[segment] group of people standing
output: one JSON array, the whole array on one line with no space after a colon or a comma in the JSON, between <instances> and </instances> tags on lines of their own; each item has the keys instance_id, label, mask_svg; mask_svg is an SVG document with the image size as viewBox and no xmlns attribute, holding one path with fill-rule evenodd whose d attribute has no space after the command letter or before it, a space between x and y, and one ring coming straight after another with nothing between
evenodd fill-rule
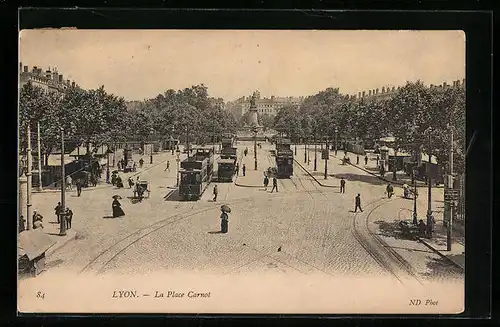
<instances>
[{"instance_id":1,"label":"group of people standing","mask_svg":"<svg viewBox=\"0 0 500 327\"><path fill-rule=\"evenodd\" d=\"M57 222L60 223L62 219L66 227L66 229L71 229L72 223L73 211L68 207L63 208L60 201L54 209L57 218Z\"/></svg>"}]
</instances>

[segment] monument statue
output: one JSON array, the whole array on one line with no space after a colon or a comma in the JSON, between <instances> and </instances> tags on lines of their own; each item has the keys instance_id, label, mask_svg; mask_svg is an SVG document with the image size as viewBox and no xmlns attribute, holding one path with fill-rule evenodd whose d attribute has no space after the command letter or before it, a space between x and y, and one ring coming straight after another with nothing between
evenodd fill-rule
<instances>
[{"instance_id":1,"label":"monument statue","mask_svg":"<svg viewBox=\"0 0 500 327\"><path fill-rule=\"evenodd\" d=\"M248 120L247 126L252 127L260 127L259 123L258 122L258 112L256 104L256 96L255 92L254 92L250 100L250 104Z\"/></svg>"}]
</instances>

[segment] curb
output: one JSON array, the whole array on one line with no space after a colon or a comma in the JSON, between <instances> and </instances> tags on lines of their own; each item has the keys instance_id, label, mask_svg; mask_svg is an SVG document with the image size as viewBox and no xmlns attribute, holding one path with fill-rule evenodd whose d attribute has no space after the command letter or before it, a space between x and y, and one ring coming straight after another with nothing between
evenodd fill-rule
<instances>
[{"instance_id":1,"label":"curb","mask_svg":"<svg viewBox=\"0 0 500 327\"><path fill-rule=\"evenodd\" d=\"M464 272L465 268L465 267L462 266L449 258L438 250L436 249L421 238L417 236L417 240L423 244L431 250L449 262L455 266L463 270Z\"/></svg>"},{"instance_id":2,"label":"curb","mask_svg":"<svg viewBox=\"0 0 500 327\"><path fill-rule=\"evenodd\" d=\"M237 183L238 178L239 176L235 179L234 184L234 185L240 187L257 188L261 188L264 186L262 185L249 185L241 184Z\"/></svg>"},{"instance_id":3,"label":"curb","mask_svg":"<svg viewBox=\"0 0 500 327\"><path fill-rule=\"evenodd\" d=\"M395 181L384 178L386 177L381 177L381 176L370 171L355 164L348 162L347 164L364 171L369 174L379 179L389 183L399 185L401 186L406 183L398 180ZM433 186L433 188L445 188L442 186ZM420 186L417 185L417 187L427 187L427 185L425 184ZM335 158L341 161L343 160L336 157Z\"/></svg>"},{"instance_id":4,"label":"curb","mask_svg":"<svg viewBox=\"0 0 500 327\"><path fill-rule=\"evenodd\" d=\"M322 183L313 175L306 169L294 158L293 160L298 164L301 169L305 171L309 176L321 186L324 187L335 188L339 188L340 186L327 185Z\"/></svg>"},{"instance_id":5,"label":"curb","mask_svg":"<svg viewBox=\"0 0 500 327\"><path fill-rule=\"evenodd\" d=\"M57 242L50 248L46 251L46 256L49 256L63 247L68 243L71 241L76 239L77 233L75 230L69 229L71 230L67 231L67 239L62 242Z\"/></svg>"}]
</instances>

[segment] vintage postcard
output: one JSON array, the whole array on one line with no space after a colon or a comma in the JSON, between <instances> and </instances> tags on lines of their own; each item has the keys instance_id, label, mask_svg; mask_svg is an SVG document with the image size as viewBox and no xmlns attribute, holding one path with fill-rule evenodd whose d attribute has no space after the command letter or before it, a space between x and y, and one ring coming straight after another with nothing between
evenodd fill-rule
<instances>
[{"instance_id":1,"label":"vintage postcard","mask_svg":"<svg viewBox=\"0 0 500 327\"><path fill-rule=\"evenodd\" d=\"M24 313L193 313L366 314L450 314L464 311L465 227L465 35L462 31L290 30L106 30L46 29L19 31L19 164L18 311Z\"/></svg>"}]
</instances>

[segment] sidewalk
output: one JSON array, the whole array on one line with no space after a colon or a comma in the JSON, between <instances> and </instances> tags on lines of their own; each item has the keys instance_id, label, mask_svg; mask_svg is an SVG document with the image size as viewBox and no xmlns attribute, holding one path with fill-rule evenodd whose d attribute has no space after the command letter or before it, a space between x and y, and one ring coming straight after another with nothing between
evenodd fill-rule
<instances>
[{"instance_id":1,"label":"sidewalk","mask_svg":"<svg viewBox=\"0 0 500 327\"><path fill-rule=\"evenodd\" d=\"M379 174L379 169L377 166L377 154L370 152L366 153L368 160L367 165L364 164L364 156L359 154L359 164L357 164L357 154L349 152L348 151L347 155L350 159L350 165L358 168L384 181L392 183L392 184L401 185L405 184L412 185L411 177L402 171L396 171L396 181L393 180L393 171L387 171L383 177ZM336 156L334 155L334 151L330 151L330 155L340 160L344 157L344 151L339 149ZM416 180L416 186L420 187L428 185L424 181ZM435 184L431 186L434 188L443 188L443 185L436 186Z\"/></svg>"},{"instance_id":2,"label":"sidewalk","mask_svg":"<svg viewBox=\"0 0 500 327\"><path fill-rule=\"evenodd\" d=\"M275 158L270 156L269 150L272 149L265 143L262 148L257 148L257 170L255 170L254 153L253 146L248 146L248 153L245 157L242 150L246 147L246 143L241 143L238 149L238 154L239 172L238 176L235 176L235 185L240 187L263 188L264 171L269 167L276 165L271 160ZM243 176L242 168L244 163L246 167L246 174Z\"/></svg>"},{"instance_id":3,"label":"sidewalk","mask_svg":"<svg viewBox=\"0 0 500 327\"><path fill-rule=\"evenodd\" d=\"M425 245L430 249L444 258L448 260L461 269L465 269L465 237L461 235L457 235L457 230L452 231L452 244L451 251L447 251L447 232L442 224L436 224L435 229L432 236L432 239L422 238L418 237L418 240Z\"/></svg>"},{"instance_id":4,"label":"sidewalk","mask_svg":"<svg viewBox=\"0 0 500 327\"><path fill-rule=\"evenodd\" d=\"M100 199L103 194L107 194L102 198L108 198L109 192L126 192L131 193L126 182L129 177L134 177L141 174L148 176L154 170L162 171L166 165L166 160L170 160L170 172L164 172L165 178L170 178L175 185L176 163L176 155L172 156L169 152L161 152L153 155L153 164L149 164L149 158L142 168L138 168L136 172L124 173L120 173L125 184L123 189L119 190L112 185L106 183L104 174L102 181L95 187L82 188L82 198L76 198L76 189L73 185L73 190L67 190L66 196L67 206L71 207L75 214L77 219L73 219L73 225L77 225L82 223L81 217L87 217L86 210L81 210L81 205L85 206L96 196ZM45 189L41 192L37 192L35 188L33 190L34 197L33 202L34 207L44 216L43 225L43 231L56 242L46 253L48 256L66 245L71 241L76 239L79 231L72 229L66 230L66 236L59 236L60 226L57 222L53 209L52 209L59 200L60 189L49 188ZM139 155L134 155L134 159L139 159ZM88 192L91 198L85 196ZM77 205L75 201L82 202ZM186 155L181 155L182 160ZM110 167L110 171L115 169Z\"/></svg>"},{"instance_id":5,"label":"sidewalk","mask_svg":"<svg viewBox=\"0 0 500 327\"><path fill-rule=\"evenodd\" d=\"M44 217L43 226L43 231L56 243L46 252L46 256L49 256L56 251L67 244L69 242L75 239L77 235L77 231L73 229L66 230L66 236L59 236L60 229L60 225L61 224L57 223L55 215L51 217Z\"/></svg>"}]
</instances>

